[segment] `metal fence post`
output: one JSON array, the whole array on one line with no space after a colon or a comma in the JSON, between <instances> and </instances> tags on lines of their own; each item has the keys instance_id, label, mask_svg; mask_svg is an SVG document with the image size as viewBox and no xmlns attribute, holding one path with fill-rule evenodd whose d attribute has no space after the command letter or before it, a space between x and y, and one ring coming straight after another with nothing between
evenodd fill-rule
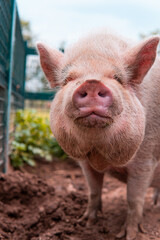
<instances>
[{"instance_id":1,"label":"metal fence post","mask_svg":"<svg viewBox=\"0 0 160 240\"><path fill-rule=\"evenodd\" d=\"M27 55L27 41L24 41L25 54L24 65L23 80L23 92L25 96L25 90L26 75L26 69ZM25 97L23 99L23 110L25 106Z\"/></svg>"},{"instance_id":2,"label":"metal fence post","mask_svg":"<svg viewBox=\"0 0 160 240\"><path fill-rule=\"evenodd\" d=\"M9 65L8 82L8 93L7 100L8 98L7 105L6 128L6 137L5 142L6 146L5 157L6 160L4 166L4 172L7 172L8 166L8 157L9 143L8 145L9 139L9 129L10 117L11 101L12 83L13 64L14 57L14 53L15 37L15 33L16 15L16 1L14 0L12 2L12 21L10 37L10 48Z\"/></svg>"}]
</instances>

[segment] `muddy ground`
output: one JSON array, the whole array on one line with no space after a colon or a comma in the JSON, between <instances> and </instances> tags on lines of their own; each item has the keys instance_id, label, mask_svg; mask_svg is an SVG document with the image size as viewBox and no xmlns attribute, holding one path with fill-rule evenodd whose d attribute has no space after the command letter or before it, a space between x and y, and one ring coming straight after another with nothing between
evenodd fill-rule
<instances>
[{"instance_id":1,"label":"muddy ground","mask_svg":"<svg viewBox=\"0 0 160 240\"><path fill-rule=\"evenodd\" d=\"M4 239L17 240L68 240L111 240L115 239L115 235L119 230L125 219L127 206L126 199L126 186L122 183L106 174L103 189L103 214L99 213L99 221L93 227L85 228L85 222L80 224L77 221L84 211L87 204L87 187L83 176L79 167L70 161L61 162L55 160L51 163L47 163L41 160L38 164L36 168L25 167L21 171L16 171L6 175L0 174L0 240ZM152 199L152 189L149 189L146 198L144 213L143 226L147 230L148 234L139 233L137 240L160 239L160 206L154 207Z\"/></svg>"}]
</instances>

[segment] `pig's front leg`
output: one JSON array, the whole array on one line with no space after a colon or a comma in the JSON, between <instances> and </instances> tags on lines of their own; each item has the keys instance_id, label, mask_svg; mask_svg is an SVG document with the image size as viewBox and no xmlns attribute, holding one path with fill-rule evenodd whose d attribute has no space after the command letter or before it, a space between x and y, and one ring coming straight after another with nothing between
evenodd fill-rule
<instances>
[{"instance_id":1,"label":"pig's front leg","mask_svg":"<svg viewBox=\"0 0 160 240\"><path fill-rule=\"evenodd\" d=\"M147 189L149 186L152 179L152 178L156 164L154 161L148 161L148 162L144 160L144 162L136 162L130 165L128 169L127 193L128 209L126 222L125 223L117 237L120 238L126 235L126 240L132 240L136 239L137 234L139 230L144 233L145 232L142 226L141 219L142 221L143 208L145 196Z\"/></svg>"},{"instance_id":2,"label":"pig's front leg","mask_svg":"<svg viewBox=\"0 0 160 240\"><path fill-rule=\"evenodd\" d=\"M80 164L80 165L85 176L88 184L89 191L88 202L88 206L84 214L80 220L78 221L84 221L82 220L87 219L87 226L89 226L95 223L97 219L97 212L102 209L101 195L103 182L103 178L104 174L103 173L99 173L92 168L87 162L88 161L82 161Z\"/></svg>"}]
</instances>

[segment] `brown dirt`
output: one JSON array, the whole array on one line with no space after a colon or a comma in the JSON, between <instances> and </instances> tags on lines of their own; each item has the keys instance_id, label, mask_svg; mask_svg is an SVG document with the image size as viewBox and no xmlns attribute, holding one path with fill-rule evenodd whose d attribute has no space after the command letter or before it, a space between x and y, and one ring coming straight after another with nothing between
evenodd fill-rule
<instances>
[{"instance_id":1,"label":"brown dirt","mask_svg":"<svg viewBox=\"0 0 160 240\"><path fill-rule=\"evenodd\" d=\"M5 175L1 173L0 178L0 240L4 239L17 240L68 240L111 240L115 239L115 235L119 230L125 219L127 206L126 199L126 186L122 183L106 174L104 183L103 194L103 214L99 214L99 220L94 226L89 228L85 227L85 222L80 224L76 221L83 213L87 204L87 187L83 176L78 166L70 161L62 162L54 161L48 164L42 161L38 163L36 168L24 167L23 172L17 171ZM138 240L160 239L160 206L155 208L152 204L152 191L150 188L146 197L144 213L143 225L149 234L138 233Z\"/></svg>"}]
</instances>

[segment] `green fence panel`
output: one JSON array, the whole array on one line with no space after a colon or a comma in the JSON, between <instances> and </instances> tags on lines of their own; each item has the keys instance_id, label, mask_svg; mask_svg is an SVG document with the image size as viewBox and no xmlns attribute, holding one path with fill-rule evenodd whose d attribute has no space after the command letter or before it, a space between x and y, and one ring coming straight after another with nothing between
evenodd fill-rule
<instances>
[{"instance_id":1,"label":"green fence panel","mask_svg":"<svg viewBox=\"0 0 160 240\"><path fill-rule=\"evenodd\" d=\"M19 17L18 15L18 11L16 11L16 17L15 36L14 46L13 59L13 63L12 82L12 93L14 97L14 107L16 108L23 107L24 103L24 85L26 58L25 47L25 43L23 39L22 34Z\"/></svg>"},{"instance_id":2,"label":"green fence panel","mask_svg":"<svg viewBox=\"0 0 160 240\"><path fill-rule=\"evenodd\" d=\"M10 151L9 147L12 140L12 133L14 130L14 121L15 113L17 109L24 108L24 99L37 100L42 100L51 101L55 94L55 92L41 93L25 93L24 89L25 87L25 80L26 58L27 55L33 55L37 54L36 49L34 48L28 48L26 42L24 42L22 35L21 27L16 2L16 0L0 0L0 171L7 172L7 162L9 151Z\"/></svg>"},{"instance_id":3,"label":"green fence panel","mask_svg":"<svg viewBox=\"0 0 160 240\"><path fill-rule=\"evenodd\" d=\"M24 90L25 70L26 58L25 47L25 43L23 39L22 34L18 12L15 0L0 0L0 171L7 171L7 162L9 147L10 134L13 130L13 122L15 111L20 108L23 108L24 104Z\"/></svg>"},{"instance_id":4,"label":"green fence panel","mask_svg":"<svg viewBox=\"0 0 160 240\"><path fill-rule=\"evenodd\" d=\"M10 106L10 117L9 115L10 121L10 133L14 130L13 125L14 122L14 118L16 110L24 107L24 90L25 74L26 60L25 45L26 45L23 39L22 34L17 8L16 7L16 12L15 29L13 43L12 55L13 59L11 65L12 63L12 69L11 78L12 76L11 83L11 87Z\"/></svg>"},{"instance_id":5,"label":"green fence panel","mask_svg":"<svg viewBox=\"0 0 160 240\"><path fill-rule=\"evenodd\" d=\"M7 114L6 110L8 101L7 102L8 90L8 79L10 50L10 39L12 24L12 19L13 1L11 0L1 0L0 3L0 170L4 169L5 159L6 146L5 141L7 132L6 131L6 122Z\"/></svg>"}]
</instances>

